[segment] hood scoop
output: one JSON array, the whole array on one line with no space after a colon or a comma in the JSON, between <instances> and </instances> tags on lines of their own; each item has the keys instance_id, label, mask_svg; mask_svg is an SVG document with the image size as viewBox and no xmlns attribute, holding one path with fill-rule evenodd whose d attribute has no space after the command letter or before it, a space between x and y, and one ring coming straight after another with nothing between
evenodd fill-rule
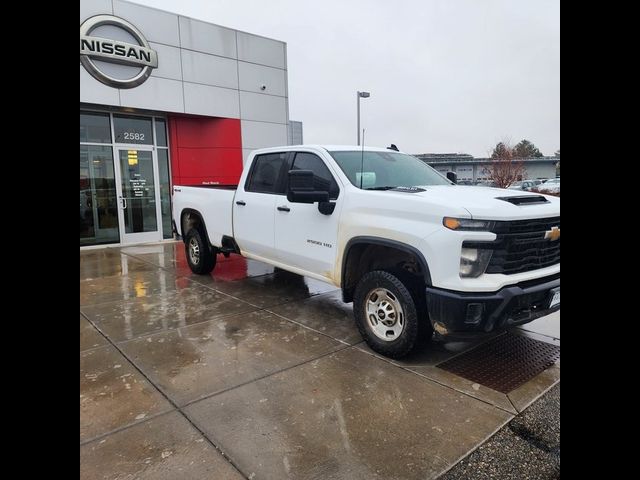
<instances>
[{"instance_id":1,"label":"hood scoop","mask_svg":"<svg viewBox=\"0 0 640 480\"><path fill-rule=\"evenodd\" d=\"M412 187L399 186L392 189L391 188L392 191L408 193L415 193L424 192L427 190L426 189L418 187L410 186Z\"/></svg>"},{"instance_id":2,"label":"hood scoop","mask_svg":"<svg viewBox=\"0 0 640 480\"><path fill-rule=\"evenodd\" d=\"M544 196L540 195L524 195L520 196L496 197L496 199L508 202L515 205L529 205L538 204L551 203Z\"/></svg>"}]
</instances>

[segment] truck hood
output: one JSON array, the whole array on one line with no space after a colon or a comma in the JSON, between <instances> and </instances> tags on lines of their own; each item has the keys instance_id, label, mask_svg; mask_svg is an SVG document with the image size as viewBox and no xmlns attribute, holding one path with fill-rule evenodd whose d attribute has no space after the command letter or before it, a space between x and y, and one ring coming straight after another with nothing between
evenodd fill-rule
<instances>
[{"instance_id":1,"label":"truck hood","mask_svg":"<svg viewBox=\"0 0 640 480\"><path fill-rule=\"evenodd\" d=\"M417 195L430 201L453 207L460 207L468 211L473 218L495 220L512 220L534 218L540 218L560 215L560 198L533 192L484 187L449 185L441 186L423 186L424 191L406 195ZM536 201L536 197L543 197L547 202Z\"/></svg>"}]
</instances>

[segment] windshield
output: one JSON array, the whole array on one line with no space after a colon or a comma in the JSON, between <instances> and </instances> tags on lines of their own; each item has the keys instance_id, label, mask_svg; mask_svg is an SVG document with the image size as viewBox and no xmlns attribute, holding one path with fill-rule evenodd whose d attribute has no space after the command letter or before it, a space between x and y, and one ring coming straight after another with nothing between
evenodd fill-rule
<instances>
[{"instance_id":1,"label":"windshield","mask_svg":"<svg viewBox=\"0 0 640 480\"><path fill-rule=\"evenodd\" d=\"M343 151L331 151L331 155L354 186L365 189L385 190L400 187L409 187L439 185L453 185L450 181L425 163L415 157L397 152L372 151Z\"/></svg>"}]
</instances>

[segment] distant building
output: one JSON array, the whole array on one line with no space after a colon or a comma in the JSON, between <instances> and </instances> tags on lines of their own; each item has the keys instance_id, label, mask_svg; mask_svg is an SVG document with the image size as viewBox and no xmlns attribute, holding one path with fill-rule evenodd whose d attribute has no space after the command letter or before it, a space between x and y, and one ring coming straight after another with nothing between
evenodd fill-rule
<instances>
[{"instance_id":1,"label":"distant building","mask_svg":"<svg viewBox=\"0 0 640 480\"><path fill-rule=\"evenodd\" d=\"M432 160L435 161L439 161L443 160L455 162L463 160L473 160L474 158L472 155L463 153L426 153L422 154L413 155L423 160L428 162Z\"/></svg>"},{"instance_id":2,"label":"distant building","mask_svg":"<svg viewBox=\"0 0 640 480\"><path fill-rule=\"evenodd\" d=\"M287 130L288 138L288 145L303 145L303 122L299 121L289 121Z\"/></svg>"},{"instance_id":3,"label":"distant building","mask_svg":"<svg viewBox=\"0 0 640 480\"><path fill-rule=\"evenodd\" d=\"M425 153L423 154L414 154L414 156L422 160L444 175L450 171L457 173L458 181L463 181L474 182L485 181L489 179L485 168L491 163L492 159L484 157L478 158L468 154L454 153ZM560 160L559 156L546 156L544 157L523 159L525 169L525 173L522 179L554 178L556 175L556 165Z\"/></svg>"}]
</instances>

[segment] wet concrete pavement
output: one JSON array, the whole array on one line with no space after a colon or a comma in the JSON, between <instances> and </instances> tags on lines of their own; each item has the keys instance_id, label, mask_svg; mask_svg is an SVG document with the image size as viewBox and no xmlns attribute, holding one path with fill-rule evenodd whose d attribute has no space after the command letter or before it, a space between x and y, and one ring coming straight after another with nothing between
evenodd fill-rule
<instances>
[{"instance_id":1,"label":"wet concrete pavement","mask_svg":"<svg viewBox=\"0 0 640 480\"><path fill-rule=\"evenodd\" d=\"M227 259L221 256L211 276L196 276L187 267L182 242L80 251L80 433L82 478L345 478L436 478L476 448L559 381L559 362L506 395L438 368L437 364L479 345L475 342L435 342L411 357L397 362L377 355L364 344L352 320L352 304L342 304L338 288L233 255ZM559 312L516 329L516 333L559 345Z\"/></svg>"}]
</instances>

